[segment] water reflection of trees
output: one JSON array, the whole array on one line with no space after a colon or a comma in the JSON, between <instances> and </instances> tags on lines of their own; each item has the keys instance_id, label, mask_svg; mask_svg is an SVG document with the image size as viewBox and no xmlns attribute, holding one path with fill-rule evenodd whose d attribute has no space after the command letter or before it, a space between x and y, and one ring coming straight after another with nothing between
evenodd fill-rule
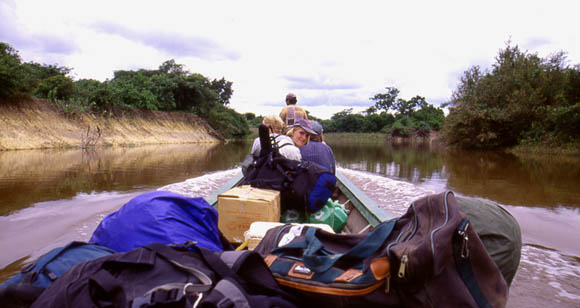
<instances>
[{"instance_id":1,"label":"water reflection of trees","mask_svg":"<svg viewBox=\"0 0 580 308\"><path fill-rule=\"evenodd\" d=\"M15 210L27 207L33 203L70 198L79 193L86 193L108 191L125 191L158 187L192 178L216 170L230 169L240 162L249 150L246 144L231 143L226 145L218 144L196 144L144 146L132 148L109 148L92 151L70 150L0 151L0 215L5 215Z\"/></svg>"},{"instance_id":2,"label":"water reflection of trees","mask_svg":"<svg viewBox=\"0 0 580 308\"><path fill-rule=\"evenodd\" d=\"M412 182L421 182L428 178L437 177L444 177L443 162L438 153L431 150L428 144L417 144L395 145L380 142L382 143L365 143L359 144L337 143L331 144L337 161L339 166L352 169L367 171L405 180Z\"/></svg>"},{"instance_id":3,"label":"water reflection of trees","mask_svg":"<svg viewBox=\"0 0 580 308\"><path fill-rule=\"evenodd\" d=\"M445 150L431 147L427 144L392 145L385 142L363 143L335 142L330 144L334 150L338 165L342 167L370 172L415 183L428 183L432 181L447 181L447 188L462 194L482 197L494 200L503 204L552 207L561 205L578 208L580 197L580 158L569 158L553 156L545 157L518 156L501 152L490 152L455 150Z\"/></svg>"},{"instance_id":4,"label":"water reflection of trees","mask_svg":"<svg viewBox=\"0 0 580 308\"><path fill-rule=\"evenodd\" d=\"M224 144L196 144L146 146L131 148L117 148L99 149L95 151L67 150L11 151L0 152L0 216L38 202L71 198L80 193L111 191L127 191L137 189L150 189L178 182L217 170L226 170L235 167L249 151L251 142ZM506 204L538 206L550 206L564 205L577 207L580 197L580 159L557 157L540 158L505 154L494 152L440 151L425 145L394 145L380 141L369 143L329 143L333 148L338 166L370 172L415 183L428 183L433 180L447 181L448 188L462 194L485 197Z\"/></svg>"},{"instance_id":5,"label":"water reflection of trees","mask_svg":"<svg viewBox=\"0 0 580 308\"><path fill-rule=\"evenodd\" d=\"M546 206L550 207L562 205L569 206L578 206L580 195L577 188L580 183L580 166L577 159L572 159L560 157L552 157L540 159L524 156L520 157L510 154L495 152L479 152L455 150L442 154L449 174L448 186L452 189L465 194L480 196L494 200L504 204L535 206Z\"/></svg>"}]
</instances>

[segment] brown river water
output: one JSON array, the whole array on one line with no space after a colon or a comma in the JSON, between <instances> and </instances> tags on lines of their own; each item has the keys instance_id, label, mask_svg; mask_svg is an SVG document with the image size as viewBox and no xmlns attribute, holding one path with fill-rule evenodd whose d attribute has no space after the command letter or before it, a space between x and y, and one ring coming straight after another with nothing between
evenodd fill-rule
<instances>
[{"instance_id":1,"label":"brown river water","mask_svg":"<svg viewBox=\"0 0 580 308\"><path fill-rule=\"evenodd\" d=\"M412 201L424 195L449 189L460 195L480 197L496 201L508 209L520 223L524 243L520 267L511 287L508 307L580 307L580 158L559 157L531 158L499 153L437 150L428 146L392 145L381 142L357 143L333 143L329 141L334 151L339 169L381 206L395 215L401 215ZM231 143L227 144L179 145L164 145L129 148L109 148L92 151L70 150L0 151L0 282L4 281L25 265L47 251L73 240L88 240L101 219L140 193L158 189L169 190L192 196L208 196L238 171L238 165L250 148L250 143Z\"/></svg>"}]
</instances>

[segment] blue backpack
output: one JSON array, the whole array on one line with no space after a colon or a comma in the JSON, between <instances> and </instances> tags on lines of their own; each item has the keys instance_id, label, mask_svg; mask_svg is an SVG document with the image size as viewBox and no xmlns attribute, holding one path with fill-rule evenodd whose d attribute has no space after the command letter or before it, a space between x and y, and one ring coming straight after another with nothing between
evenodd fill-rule
<instances>
[{"instance_id":1,"label":"blue backpack","mask_svg":"<svg viewBox=\"0 0 580 308\"><path fill-rule=\"evenodd\" d=\"M196 242L198 246L217 252L232 248L230 244L225 239L218 229L218 212L202 198L192 198L168 191L154 191L137 196L124 205L117 211L110 214L102 220L92 235L90 241L109 248L117 252L125 252L136 248L154 243L171 244L182 243L190 241Z\"/></svg>"},{"instance_id":2,"label":"blue backpack","mask_svg":"<svg viewBox=\"0 0 580 308\"><path fill-rule=\"evenodd\" d=\"M49 286L71 268L80 263L113 254L115 252L99 245L86 243L77 241L73 241L66 245L52 250L38 258L35 262L28 265L19 273L0 286L0 302L4 307L21 306L28 306Z\"/></svg>"}]
</instances>

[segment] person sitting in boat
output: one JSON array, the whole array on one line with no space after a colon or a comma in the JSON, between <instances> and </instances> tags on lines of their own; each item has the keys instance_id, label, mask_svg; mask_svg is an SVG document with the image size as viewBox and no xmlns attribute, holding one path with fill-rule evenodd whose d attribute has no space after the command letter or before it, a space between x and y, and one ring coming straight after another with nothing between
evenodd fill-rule
<instances>
[{"instance_id":1,"label":"person sitting in boat","mask_svg":"<svg viewBox=\"0 0 580 308\"><path fill-rule=\"evenodd\" d=\"M307 161L311 161L316 163L324 167L330 171L334 174L336 170L335 164L335 160L333 152L331 148L324 142L323 135L323 130L322 126L319 122L315 121L310 121L310 126L314 133L310 135L310 139L308 143L304 145L299 147L303 160Z\"/></svg>"},{"instance_id":2,"label":"person sitting in boat","mask_svg":"<svg viewBox=\"0 0 580 308\"><path fill-rule=\"evenodd\" d=\"M281 134L283 127L283 123L280 117L276 115L272 115L264 118L262 124L269 127L270 131L270 137L274 138L273 140L277 145L279 149L279 153L283 156L289 159L299 161L302 159L299 149L295 145L292 139L288 136ZM261 148L260 139L258 136L254 141L251 151L252 157L257 158L260 154Z\"/></svg>"},{"instance_id":3,"label":"person sitting in boat","mask_svg":"<svg viewBox=\"0 0 580 308\"><path fill-rule=\"evenodd\" d=\"M282 109L280 113L280 117L284 124L283 132L286 133L292 128L296 120L301 119L308 119L306 111L302 107L296 106L297 100L297 96L293 93L289 93L286 97L286 106Z\"/></svg>"},{"instance_id":4,"label":"person sitting in boat","mask_svg":"<svg viewBox=\"0 0 580 308\"><path fill-rule=\"evenodd\" d=\"M316 134L316 132L312 130L307 120L300 118L295 120L294 124L286 134L287 136L291 137L291 138L296 146L299 147L306 145L309 142L310 136Z\"/></svg>"}]
</instances>

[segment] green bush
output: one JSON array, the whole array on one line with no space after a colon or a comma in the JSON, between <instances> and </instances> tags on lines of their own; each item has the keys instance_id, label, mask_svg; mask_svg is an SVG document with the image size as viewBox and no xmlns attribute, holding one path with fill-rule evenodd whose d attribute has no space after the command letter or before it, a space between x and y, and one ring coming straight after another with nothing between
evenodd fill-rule
<instances>
[{"instance_id":1,"label":"green bush","mask_svg":"<svg viewBox=\"0 0 580 308\"><path fill-rule=\"evenodd\" d=\"M55 75L41 80L36 89L34 94L38 97L42 98L63 100L69 99L73 95L74 89L74 84L71 78L61 75Z\"/></svg>"},{"instance_id":2,"label":"green bush","mask_svg":"<svg viewBox=\"0 0 580 308\"><path fill-rule=\"evenodd\" d=\"M520 51L517 46L513 47L508 45L505 49L500 51L495 63L490 71L483 71L476 65L465 72L452 96L448 115L443 126L443 136L449 143L470 148L487 148L510 147L523 142L538 141L547 136L560 136L562 142L579 137L580 119L578 115L578 105L580 97L580 81L578 67L573 68L566 66L564 53L557 53L544 60L535 55Z\"/></svg>"},{"instance_id":3,"label":"green bush","mask_svg":"<svg viewBox=\"0 0 580 308\"><path fill-rule=\"evenodd\" d=\"M411 136L414 132L414 128L410 125L409 126L410 122L407 118L401 118L403 119L396 120L392 125L387 131L392 137L407 137Z\"/></svg>"},{"instance_id":4,"label":"green bush","mask_svg":"<svg viewBox=\"0 0 580 308\"><path fill-rule=\"evenodd\" d=\"M244 137L249 134L249 127L247 122L245 116L240 114L229 108L222 105L218 105L210 111L208 117L208 121L211 126L222 134L225 138L230 139L240 139Z\"/></svg>"}]
</instances>

